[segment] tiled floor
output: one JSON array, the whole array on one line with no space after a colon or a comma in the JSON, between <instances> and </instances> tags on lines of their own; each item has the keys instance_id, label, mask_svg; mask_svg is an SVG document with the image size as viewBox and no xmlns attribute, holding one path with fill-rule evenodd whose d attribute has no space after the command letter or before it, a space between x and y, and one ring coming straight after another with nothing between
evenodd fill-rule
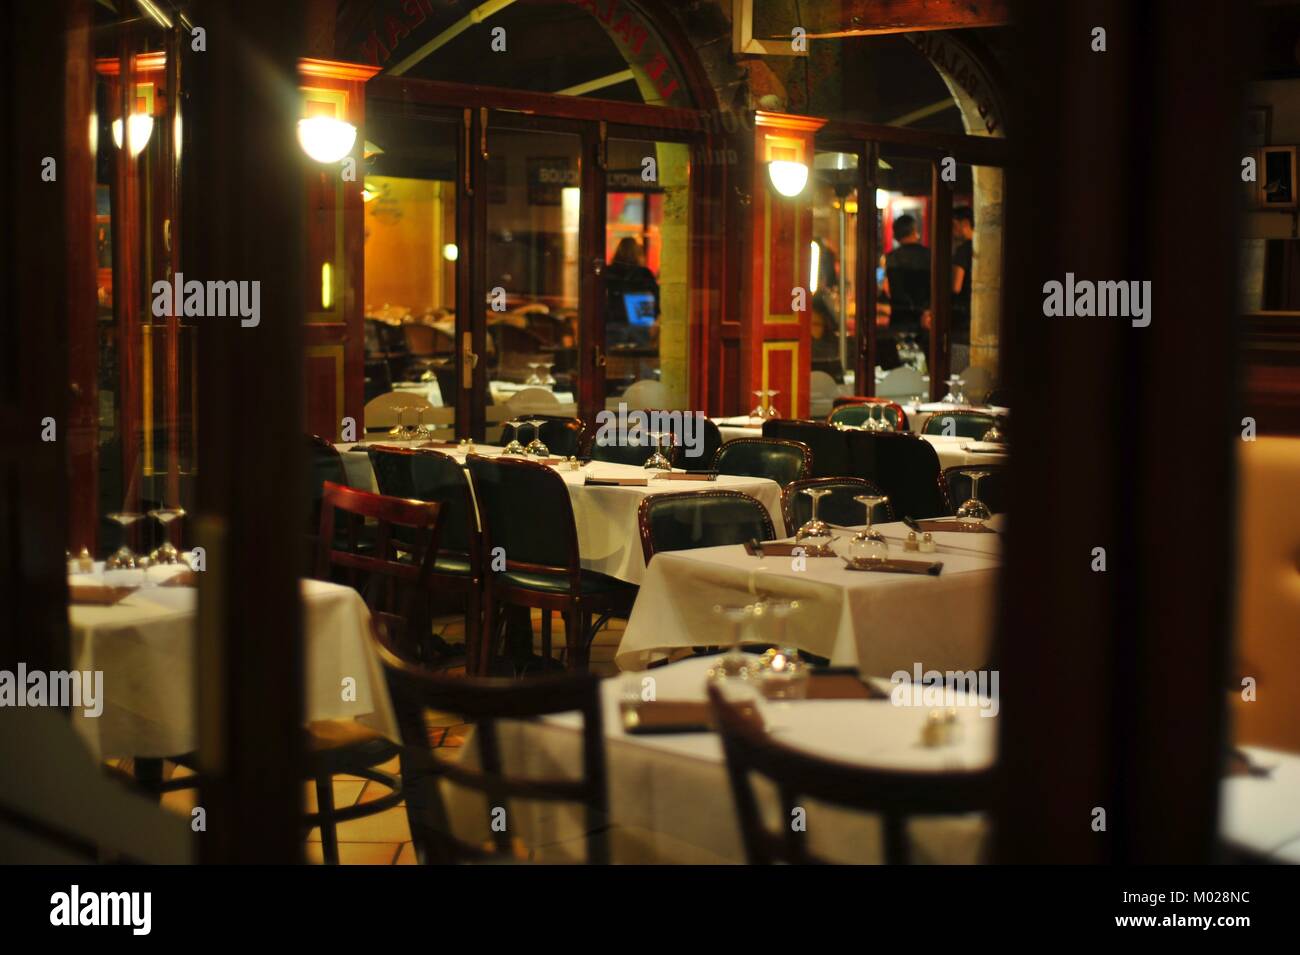
<instances>
[{"instance_id":1,"label":"tiled floor","mask_svg":"<svg viewBox=\"0 0 1300 955\"><path fill-rule=\"evenodd\" d=\"M339 824L338 831L340 864L363 865L416 864L404 803L378 814ZM591 650L590 670L601 675L615 674L614 654L621 638L625 621L615 619L597 635ZM340 808L380 798L387 790L376 782L340 775L333 783L335 805ZM429 720L431 739L440 749L454 750L462 745L468 728L451 714ZM166 793L161 800L164 808L188 817L197 800L197 789L188 789ZM319 829L312 829L306 837L306 857L308 862L321 864L322 856ZM460 618L445 621L439 634L449 643L463 642L463 626ZM564 645L562 617L554 615L553 646L558 648ZM304 783L305 805L310 812L316 810L315 785ZM535 652L540 652L540 613L534 611ZM169 776L189 775L189 770L168 764ZM387 772L397 773L397 763L396 759L380 768Z\"/></svg>"}]
</instances>

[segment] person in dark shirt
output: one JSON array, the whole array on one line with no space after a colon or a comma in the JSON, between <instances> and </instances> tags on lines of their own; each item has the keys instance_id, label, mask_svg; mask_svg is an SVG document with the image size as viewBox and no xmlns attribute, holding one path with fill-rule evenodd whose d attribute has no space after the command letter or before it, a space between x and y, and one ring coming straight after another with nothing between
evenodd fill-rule
<instances>
[{"instance_id":1,"label":"person in dark shirt","mask_svg":"<svg viewBox=\"0 0 1300 955\"><path fill-rule=\"evenodd\" d=\"M952 316L950 336L951 366L955 374L968 366L969 356L971 313L971 278L973 259L973 242L974 230L972 210L968 207L960 207L953 210L952 216L954 245L952 260L953 274L952 297Z\"/></svg>"},{"instance_id":2,"label":"person in dark shirt","mask_svg":"<svg viewBox=\"0 0 1300 955\"><path fill-rule=\"evenodd\" d=\"M931 307L930 292L931 251L921 243L915 217L904 213L893 222L893 234L897 247L886 256L886 271L890 300L890 328L896 338L901 333L914 333L923 350L928 350L928 334L923 327L923 318Z\"/></svg>"},{"instance_id":3,"label":"person in dark shirt","mask_svg":"<svg viewBox=\"0 0 1300 955\"><path fill-rule=\"evenodd\" d=\"M644 296L648 294L653 296L653 313L656 324L660 313L659 286L654 275L645 265L645 253L639 242L633 237L624 237L619 243L604 275L606 298L606 333L608 345L624 344L644 346L652 344L652 326L631 324L624 299L630 295Z\"/></svg>"}]
</instances>

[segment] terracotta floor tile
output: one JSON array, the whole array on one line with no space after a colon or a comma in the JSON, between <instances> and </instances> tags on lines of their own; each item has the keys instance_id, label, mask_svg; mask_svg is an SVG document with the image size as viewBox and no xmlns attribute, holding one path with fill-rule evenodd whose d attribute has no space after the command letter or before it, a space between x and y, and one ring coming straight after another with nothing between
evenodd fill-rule
<instances>
[{"instance_id":1,"label":"terracotta floor tile","mask_svg":"<svg viewBox=\"0 0 1300 955\"><path fill-rule=\"evenodd\" d=\"M339 842L339 865L392 865L401 847L399 843L359 843ZM311 864L323 864L322 845L318 842L309 842L306 846L305 858Z\"/></svg>"},{"instance_id":2,"label":"terracotta floor tile","mask_svg":"<svg viewBox=\"0 0 1300 955\"><path fill-rule=\"evenodd\" d=\"M354 805L357 801L366 785L365 781L346 779L335 777L333 785L335 808L341 808ZM305 783L304 787L306 795L306 811L315 812L317 808L315 785L311 783Z\"/></svg>"},{"instance_id":3,"label":"terracotta floor tile","mask_svg":"<svg viewBox=\"0 0 1300 955\"><path fill-rule=\"evenodd\" d=\"M391 843L395 844L411 840L405 807L398 806L377 814L338 824L337 829L339 842ZM320 843L320 833L318 828L312 828L307 835L307 842Z\"/></svg>"},{"instance_id":4,"label":"terracotta floor tile","mask_svg":"<svg viewBox=\"0 0 1300 955\"><path fill-rule=\"evenodd\" d=\"M415 852L412 843L408 842L401 845L395 864L398 865L414 865L418 864Z\"/></svg>"}]
</instances>

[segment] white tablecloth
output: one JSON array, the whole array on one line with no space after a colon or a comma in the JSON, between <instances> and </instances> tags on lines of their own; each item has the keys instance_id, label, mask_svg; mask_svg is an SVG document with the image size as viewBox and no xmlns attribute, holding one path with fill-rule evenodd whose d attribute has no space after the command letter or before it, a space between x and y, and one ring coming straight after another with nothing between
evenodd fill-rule
<instances>
[{"instance_id":1,"label":"white tablecloth","mask_svg":"<svg viewBox=\"0 0 1300 955\"><path fill-rule=\"evenodd\" d=\"M714 419L715 424L717 424L722 438L724 442L740 438L762 438L762 419L745 416L735 417Z\"/></svg>"},{"instance_id":2,"label":"white tablecloth","mask_svg":"<svg viewBox=\"0 0 1300 955\"><path fill-rule=\"evenodd\" d=\"M161 757L189 753L197 748L195 685L196 648L195 629L196 588L189 587L150 587L138 590L114 606L70 605L72 669L102 671L105 702L101 716L92 718L73 708L73 724L98 757ZM384 679L369 638L369 611L356 590L322 581L303 580L306 718L313 720L364 717L367 724L395 740L399 738ZM137 571L107 572L105 582L137 584L141 575ZM355 678L355 701L344 701L342 680ZM99 578L73 577L72 582L99 583Z\"/></svg>"},{"instance_id":3,"label":"white tablecloth","mask_svg":"<svg viewBox=\"0 0 1300 955\"><path fill-rule=\"evenodd\" d=\"M1241 746L1242 750L1256 766L1273 769L1267 777L1240 775L1226 777L1221 784L1221 837L1230 845L1250 851L1273 861L1300 865L1300 755L1253 746Z\"/></svg>"},{"instance_id":4,"label":"white tablecloth","mask_svg":"<svg viewBox=\"0 0 1300 955\"><path fill-rule=\"evenodd\" d=\"M606 680L601 686L609 779L612 861L626 863L743 863L744 853L718 736L708 733L643 736L626 736L620 722L620 702L627 688L642 693L641 677L653 677L658 700L705 700L705 672L712 659L690 659L634 677ZM884 701L812 701L764 705L763 716L771 732L784 743L836 759L884 768L921 770L976 769L989 765L995 752L998 717L986 718L964 705L959 711L961 733L954 744L931 750L919 744L927 708L903 707ZM537 723L499 723L503 765L512 774L555 777L576 776L580 764L579 719L576 714L548 718ZM583 853L581 814L567 805L513 802L506 813L509 831L545 861L577 860ZM838 861L877 862L882 858L877 819L807 801L809 848ZM956 863L978 862L988 834L980 815L910 822L914 861ZM463 839L484 831L485 807L480 796L449 787L449 806L456 831ZM478 750L470 738L462 758L476 764ZM774 817L773 803L764 808Z\"/></svg>"},{"instance_id":5,"label":"white tablecloth","mask_svg":"<svg viewBox=\"0 0 1300 955\"><path fill-rule=\"evenodd\" d=\"M568 486L577 528L580 558L583 567L634 584L640 584L646 571L639 533L638 511L641 501L649 495L722 489L739 491L756 499L767 509L777 534L785 533L780 504L781 487L770 479L725 475L707 482L651 480L646 487L585 486L586 476L647 478L647 472L642 467L604 462L591 462L578 471L571 471L566 464L555 468ZM352 445L339 444L349 485L374 492L378 490L366 452L350 450ZM476 446L476 453L486 456L500 455L500 448ZM457 448L438 448L462 462L466 456Z\"/></svg>"},{"instance_id":6,"label":"white tablecloth","mask_svg":"<svg viewBox=\"0 0 1300 955\"><path fill-rule=\"evenodd\" d=\"M878 527L890 540L891 558L941 560L944 566L940 577L849 571L838 557L806 559L802 570L792 557L751 557L738 545L657 554L649 566L615 659L622 670L640 669L675 648L726 645L729 639L713 606L744 606L760 594L800 600L802 609L790 621L784 642L840 664L858 666L864 673L883 676L921 664L926 669L980 669L986 665L991 644L999 535L956 532L935 534L941 552L931 555L901 550L907 527L897 522ZM772 636L765 631L748 634L756 642L767 642ZM842 537L834 546L841 551L847 543Z\"/></svg>"},{"instance_id":7,"label":"white tablecloth","mask_svg":"<svg viewBox=\"0 0 1300 955\"><path fill-rule=\"evenodd\" d=\"M993 453L964 450L963 446L968 447L980 443L969 438L939 435L922 435L922 438L933 446L937 452L942 470L956 466L968 466L972 467L984 464L1005 465L1009 459L1006 453Z\"/></svg>"}]
</instances>

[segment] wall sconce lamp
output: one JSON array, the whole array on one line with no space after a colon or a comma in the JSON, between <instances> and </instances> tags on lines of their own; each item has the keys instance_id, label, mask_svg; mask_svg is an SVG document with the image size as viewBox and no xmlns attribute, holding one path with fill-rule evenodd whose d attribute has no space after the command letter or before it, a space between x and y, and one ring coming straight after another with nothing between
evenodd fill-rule
<instances>
[{"instance_id":1,"label":"wall sconce lamp","mask_svg":"<svg viewBox=\"0 0 1300 955\"><path fill-rule=\"evenodd\" d=\"M357 128L350 123L328 116L317 116L298 120L297 130L300 146L309 157L317 162L325 164L337 163L351 152L357 136Z\"/></svg>"},{"instance_id":2,"label":"wall sconce lamp","mask_svg":"<svg viewBox=\"0 0 1300 955\"><path fill-rule=\"evenodd\" d=\"M768 175L774 189L781 195L788 198L795 197L802 193L807 184L809 172L808 166L802 162L786 160L775 160L768 163Z\"/></svg>"},{"instance_id":3,"label":"wall sconce lamp","mask_svg":"<svg viewBox=\"0 0 1300 955\"><path fill-rule=\"evenodd\" d=\"M132 157L138 156L146 145L151 135L154 123L152 115L142 112L132 114L128 117L126 127L126 136L129 152ZM112 121L111 130L113 140L117 148L121 149L123 141L123 124L120 118Z\"/></svg>"}]
</instances>

